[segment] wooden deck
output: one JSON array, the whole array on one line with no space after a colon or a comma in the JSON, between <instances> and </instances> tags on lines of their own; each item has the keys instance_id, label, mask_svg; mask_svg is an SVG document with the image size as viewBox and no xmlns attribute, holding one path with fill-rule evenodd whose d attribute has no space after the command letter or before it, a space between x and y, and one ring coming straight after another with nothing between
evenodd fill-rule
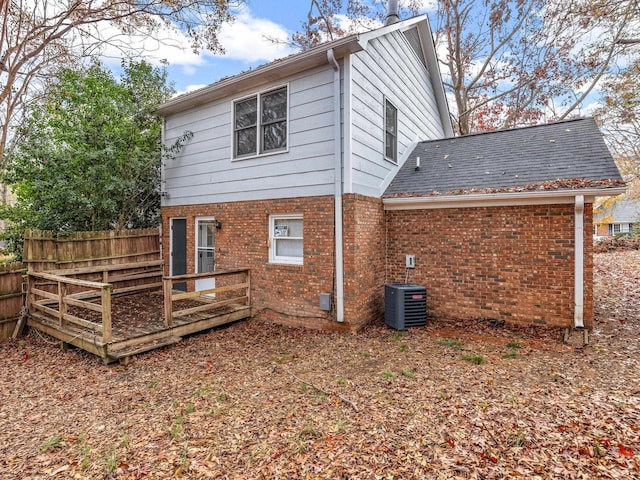
<instances>
[{"instance_id":1,"label":"wooden deck","mask_svg":"<svg viewBox=\"0 0 640 480\"><path fill-rule=\"evenodd\" d=\"M28 289L29 325L58 339L65 344L73 345L101 357L105 363L128 360L131 356L178 342L183 336L251 317L249 269L240 269L162 278L158 262L146 262L146 265L132 264L123 270L123 266L88 267L61 275L57 272L29 272L28 277ZM104 280L114 279L114 283L98 282L76 278L82 275L95 275L98 268ZM203 290L195 290L196 282L204 279L215 279L217 285ZM113 288L115 283L142 279L143 283ZM187 292L174 290L174 284L186 285Z\"/></svg>"}]
</instances>

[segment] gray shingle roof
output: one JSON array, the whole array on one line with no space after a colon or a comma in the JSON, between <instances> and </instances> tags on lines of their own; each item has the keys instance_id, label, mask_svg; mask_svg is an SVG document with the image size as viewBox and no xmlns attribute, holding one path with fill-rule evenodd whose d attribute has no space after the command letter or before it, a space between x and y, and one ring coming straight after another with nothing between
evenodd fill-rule
<instances>
[{"instance_id":1,"label":"gray shingle roof","mask_svg":"<svg viewBox=\"0 0 640 480\"><path fill-rule=\"evenodd\" d=\"M610 180L614 182L622 182L619 172L596 124L592 117L549 124L418 143L384 193L384 197L432 195L434 191L444 195L451 192L479 189L503 189L544 183L558 180L583 179L594 181ZM420 156L420 169L416 170L416 158Z\"/></svg>"}]
</instances>

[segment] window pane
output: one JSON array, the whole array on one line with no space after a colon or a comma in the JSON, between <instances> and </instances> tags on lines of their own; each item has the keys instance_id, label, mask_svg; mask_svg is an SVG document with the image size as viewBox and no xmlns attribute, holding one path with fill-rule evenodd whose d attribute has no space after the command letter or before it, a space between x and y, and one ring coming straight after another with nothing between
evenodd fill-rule
<instances>
[{"instance_id":1,"label":"window pane","mask_svg":"<svg viewBox=\"0 0 640 480\"><path fill-rule=\"evenodd\" d=\"M238 129L244 128L256 125L257 121L257 101L256 96L252 98L237 102L235 105L235 128Z\"/></svg>"},{"instance_id":2,"label":"window pane","mask_svg":"<svg viewBox=\"0 0 640 480\"><path fill-rule=\"evenodd\" d=\"M303 257L303 240L299 239L280 238L276 240L276 256L297 257Z\"/></svg>"},{"instance_id":3,"label":"window pane","mask_svg":"<svg viewBox=\"0 0 640 480\"><path fill-rule=\"evenodd\" d=\"M284 122L273 123L263 127L263 151L282 149L286 148L286 121Z\"/></svg>"},{"instance_id":4,"label":"window pane","mask_svg":"<svg viewBox=\"0 0 640 480\"><path fill-rule=\"evenodd\" d=\"M287 90L286 88L262 95L262 111L261 120L263 124L286 119L287 105Z\"/></svg>"},{"instance_id":5,"label":"window pane","mask_svg":"<svg viewBox=\"0 0 640 480\"><path fill-rule=\"evenodd\" d=\"M385 130L395 135L397 128L397 112L396 108L387 101L385 111Z\"/></svg>"},{"instance_id":6,"label":"window pane","mask_svg":"<svg viewBox=\"0 0 640 480\"><path fill-rule=\"evenodd\" d=\"M290 237L303 237L303 223L302 219L277 219L273 221L275 226L287 226L286 234L281 236Z\"/></svg>"},{"instance_id":7,"label":"window pane","mask_svg":"<svg viewBox=\"0 0 640 480\"><path fill-rule=\"evenodd\" d=\"M213 221L198 221L198 248L207 247L214 247L214 233L215 229Z\"/></svg>"},{"instance_id":8,"label":"window pane","mask_svg":"<svg viewBox=\"0 0 640 480\"><path fill-rule=\"evenodd\" d=\"M387 132L385 135L385 156L390 159L396 160L396 145L395 136Z\"/></svg>"},{"instance_id":9,"label":"window pane","mask_svg":"<svg viewBox=\"0 0 640 480\"><path fill-rule=\"evenodd\" d=\"M257 153L257 146L256 141L257 137L255 128L251 128L247 129L236 131L236 155L240 156L248 154L253 154Z\"/></svg>"},{"instance_id":10,"label":"window pane","mask_svg":"<svg viewBox=\"0 0 640 480\"><path fill-rule=\"evenodd\" d=\"M214 254L213 250L198 250L198 259L197 272L201 273L210 272L214 271Z\"/></svg>"}]
</instances>

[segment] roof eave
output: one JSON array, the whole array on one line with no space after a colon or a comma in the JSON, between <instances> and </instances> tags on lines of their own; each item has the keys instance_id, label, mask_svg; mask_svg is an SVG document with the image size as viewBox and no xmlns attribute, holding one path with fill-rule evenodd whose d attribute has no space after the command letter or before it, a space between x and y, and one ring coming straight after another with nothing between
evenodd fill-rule
<instances>
[{"instance_id":1,"label":"roof eave","mask_svg":"<svg viewBox=\"0 0 640 480\"><path fill-rule=\"evenodd\" d=\"M512 192L477 194L393 197L383 198L383 205L385 210L400 210L479 207L504 206L533 205L568 203L573 203L576 196L582 195L588 203L592 203L596 197L620 195L626 191L626 187L621 187L574 189L566 190L536 190L521 192Z\"/></svg>"},{"instance_id":2,"label":"roof eave","mask_svg":"<svg viewBox=\"0 0 640 480\"><path fill-rule=\"evenodd\" d=\"M328 63L327 54L328 50L333 49L336 58L342 58L346 55L363 50L357 35L337 40L309 50L271 63L243 73L226 78L201 89L177 97L162 104L156 109L156 113L164 116L182 111L229 96L241 93L268 83L280 80L300 72L314 68Z\"/></svg>"}]
</instances>

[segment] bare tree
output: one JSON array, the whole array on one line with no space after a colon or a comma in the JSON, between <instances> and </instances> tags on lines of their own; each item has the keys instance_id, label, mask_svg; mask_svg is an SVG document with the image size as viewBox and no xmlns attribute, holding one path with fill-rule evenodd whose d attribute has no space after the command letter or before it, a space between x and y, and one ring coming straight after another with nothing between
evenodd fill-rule
<instances>
[{"instance_id":1,"label":"bare tree","mask_svg":"<svg viewBox=\"0 0 640 480\"><path fill-rule=\"evenodd\" d=\"M124 48L127 35L137 34L149 36L157 35L163 28L169 28L180 32L190 40L190 46L195 51L206 49L217 52L222 50L218 40L218 33L222 24L232 19L231 8L240 1L214 0L0 0L0 169L3 164L4 153L9 137L11 125L15 125L28 103L38 98L57 67L73 65L84 57L93 55L105 44ZM118 33L106 38L103 31L108 27Z\"/></svg>"},{"instance_id":2,"label":"bare tree","mask_svg":"<svg viewBox=\"0 0 640 480\"><path fill-rule=\"evenodd\" d=\"M464 134L538 123L546 120L560 120L579 113L585 102L621 56L628 55L635 45L640 19L639 0L437 0L437 9L431 15L446 90L451 100L452 120L457 133ZM294 43L307 47L349 32L341 30L338 13L344 14L353 21L364 24L363 18L384 18L384 2L377 1L372 8L369 2L350 0L345 8L341 0L311 0L308 20L293 37ZM411 1L407 6L414 13L422 2Z\"/></svg>"},{"instance_id":3,"label":"bare tree","mask_svg":"<svg viewBox=\"0 0 640 480\"><path fill-rule=\"evenodd\" d=\"M614 62L624 52L625 46L620 40L638 26L633 14L638 1L582 1L506 0L483 2L484 8L478 8L478 2L467 0L440 0L438 9L436 33L438 41L446 45L447 57L440 59L444 67L446 87L454 99L454 124L460 134L539 123L544 120L560 120L577 113Z\"/></svg>"}]
</instances>

